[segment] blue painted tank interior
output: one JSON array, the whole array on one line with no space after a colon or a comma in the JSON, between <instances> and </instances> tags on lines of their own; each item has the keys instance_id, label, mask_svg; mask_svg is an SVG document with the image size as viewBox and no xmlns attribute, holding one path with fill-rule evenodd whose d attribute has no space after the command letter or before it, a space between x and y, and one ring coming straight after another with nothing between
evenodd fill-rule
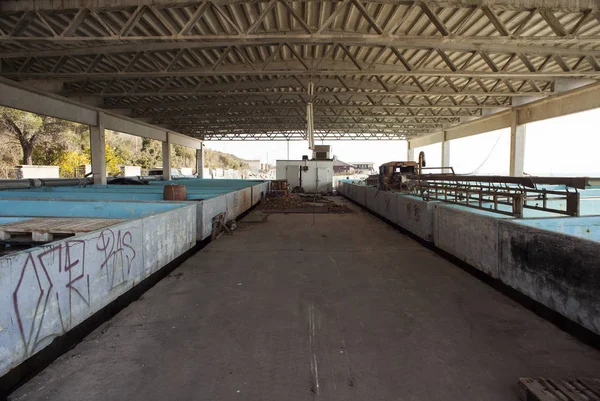
<instances>
[{"instance_id":1,"label":"blue painted tank interior","mask_svg":"<svg viewBox=\"0 0 600 401\"><path fill-rule=\"evenodd\" d=\"M216 197L237 190L255 185L258 181L243 180L182 179L171 181L150 181L148 185L97 185L58 187L46 187L19 189L8 189L0 191L0 218L9 216L56 217L122 218L120 219L138 218L164 212L181 206L181 203L163 201L163 187L168 184L181 184L186 186L187 201L197 201ZM0 224L9 222L0 220Z\"/></svg>"}]
</instances>

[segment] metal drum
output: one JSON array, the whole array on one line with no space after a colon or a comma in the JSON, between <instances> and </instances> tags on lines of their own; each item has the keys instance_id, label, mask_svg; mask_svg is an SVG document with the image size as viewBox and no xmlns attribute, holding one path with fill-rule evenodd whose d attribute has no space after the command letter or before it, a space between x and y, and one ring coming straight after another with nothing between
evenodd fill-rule
<instances>
[{"instance_id":1,"label":"metal drum","mask_svg":"<svg viewBox=\"0 0 600 401\"><path fill-rule=\"evenodd\" d=\"M185 185L178 185L173 184L164 186L163 197L164 200L175 201L182 201L186 200L186 189Z\"/></svg>"}]
</instances>

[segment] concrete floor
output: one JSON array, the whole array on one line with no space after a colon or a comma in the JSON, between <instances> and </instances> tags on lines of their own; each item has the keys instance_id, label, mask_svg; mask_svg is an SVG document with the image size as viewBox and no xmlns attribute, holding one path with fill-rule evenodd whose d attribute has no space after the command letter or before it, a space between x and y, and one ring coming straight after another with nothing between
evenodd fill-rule
<instances>
[{"instance_id":1,"label":"concrete floor","mask_svg":"<svg viewBox=\"0 0 600 401\"><path fill-rule=\"evenodd\" d=\"M516 382L520 376L549 377L597 376L600 371L600 352L586 346L427 249L352 204L354 213L341 215L327 214L274 214L262 223L242 223L232 236L224 236L188 260L173 273L11 396L15 400L331 400L425 400L429 401L516 400Z\"/></svg>"}]
</instances>

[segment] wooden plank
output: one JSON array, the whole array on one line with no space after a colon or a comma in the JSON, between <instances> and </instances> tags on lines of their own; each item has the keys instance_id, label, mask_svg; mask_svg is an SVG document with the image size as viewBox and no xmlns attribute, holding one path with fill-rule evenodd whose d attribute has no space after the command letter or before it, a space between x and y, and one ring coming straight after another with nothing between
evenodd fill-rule
<instances>
[{"instance_id":1,"label":"wooden plank","mask_svg":"<svg viewBox=\"0 0 600 401\"><path fill-rule=\"evenodd\" d=\"M551 379L541 378L537 379L525 378L519 379L519 398L523 401L600 401L600 379Z\"/></svg>"},{"instance_id":2,"label":"wooden plank","mask_svg":"<svg viewBox=\"0 0 600 401\"><path fill-rule=\"evenodd\" d=\"M36 236L42 233L53 234L72 234L90 232L120 223L126 220L121 219L100 219L78 218L33 218L28 220L4 224L0 224L0 232L10 237L10 234L37 233Z\"/></svg>"}]
</instances>

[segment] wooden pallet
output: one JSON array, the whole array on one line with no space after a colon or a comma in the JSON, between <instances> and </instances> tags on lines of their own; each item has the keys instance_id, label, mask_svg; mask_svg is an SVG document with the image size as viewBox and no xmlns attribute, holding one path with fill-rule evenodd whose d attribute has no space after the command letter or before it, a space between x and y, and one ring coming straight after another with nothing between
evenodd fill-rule
<instances>
[{"instance_id":1,"label":"wooden pallet","mask_svg":"<svg viewBox=\"0 0 600 401\"><path fill-rule=\"evenodd\" d=\"M101 219L79 218L31 218L31 219L5 224L0 224L0 240L7 241L15 237L31 236L32 242L45 242L52 241L54 235L61 236L65 236L93 231L117 224L126 221L121 219Z\"/></svg>"},{"instance_id":2,"label":"wooden pallet","mask_svg":"<svg viewBox=\"0 0 600 401\"><path fill-rule=\"evenodd\" d=\"M541 378L537 379L525 378L519 379L519 398L523 401L600 401L600 379L583 378L579 379L553 379Z\"/></svg>"}]
</instances>

